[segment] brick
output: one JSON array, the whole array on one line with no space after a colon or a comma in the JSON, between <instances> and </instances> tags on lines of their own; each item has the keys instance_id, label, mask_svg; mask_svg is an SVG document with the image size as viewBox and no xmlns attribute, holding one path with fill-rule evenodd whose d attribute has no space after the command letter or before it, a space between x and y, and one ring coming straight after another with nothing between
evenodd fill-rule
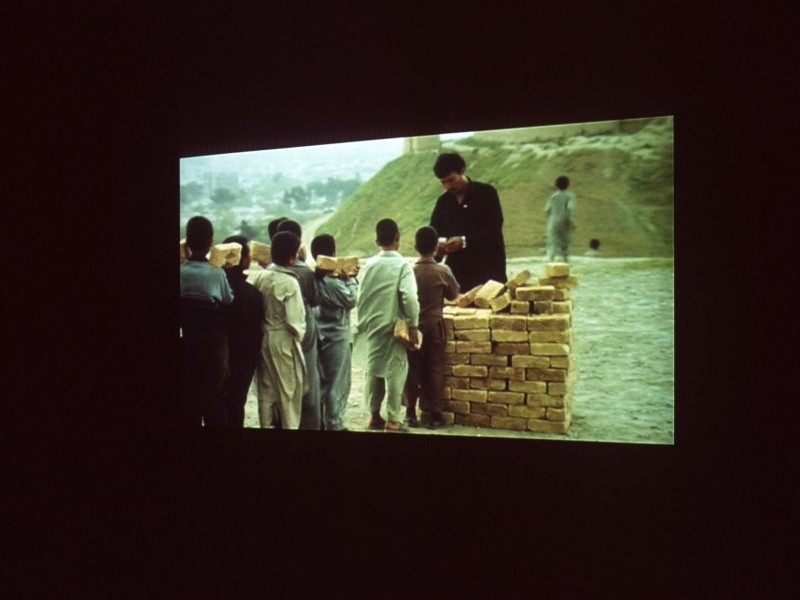
<instances>
[{"instance_id":1,"label":"brick","mask_svg":"<svg viewBox=\"0 0 800 600\"><path fill-rule=\"evenodd\" d=\"M546 419L552 421L566 421L566 408L547 407L546 410Z\"/></svg>"},{"instance_id":2,"label":"brick","mask_svg":"<svg viewBox=\"0 0 800 600\"><path fill-rule=\"evenodd\" d=\"M534 369L526 369L526 380L531 381L562 382L566 382L566 371L562 369Z\"/></svg>"},{"instance_id":3,"label":"brick","mask_svg":"<svg viewBox=\"0 0 800 600\"><path fill-rule=\"evenodd\" d=\"M496 330L491 330L491 341L496 342L528 342L529 335L527 331L519 331L498 329Z\"/></svg>"},{"instance_id":4,"label":"brick","mask_svg":"<svg viewBox=\"0 0 800 600\"><path fill-rule=\"evenodd\" d=\"M552 307L554 303L551 301L532 301L533 308L532 312L536 314L550 314L555 312Z\"/></svg>"},{"instance_id":5,"label":"brick","mask_svg":"<svg viewBox=\"0 0 800 600\"><path fill-rule=\"evenodd\" d=\"M497 313L503 311L509 307L511 302L511 298L510 293L506 292L499 296L489 301L489 306L493 313Z\"/></svg>"},{"instance_id":6,"label":"brick","mask_svg":"<svg viewBox=\"0 0 800 600\"><path fill-rule=\"evenodd\" d=\"M526 318L527 320L527 329L530 331L565 331L568 329L570 320L568 315L534 315Z\"/></svg>"},{"instance_id":7,"label":"brick","mask_svg":"<svg viewBox=\"0 0 800 600\"><path fill-rule=\"evenodd\" d=\"M548 409L541 407L521 405L515 405L508 408L508 416L512 417L542 419L546 418L546 412Z\"/></svg>"},{"instance_id":8,"label":"brick","mask_svg":"<svg viewBox=\"0 0 800 600\"><path fill-rule=\"evenodd\" d=\"M563 396L558 396L546 394L528 394L526 398L526 403L528 406L545 407L554 407L559 408L565 406L565 400Z\"/></svg>"},{"instance_id":9,"label":"brick","mask_svg":"<svg viewBox=\"0 0 800 600\"><path fill-rule=\"evenodd\" d=\"M550 421L543 419L528 419L527 429L539 433L566 433L567 429L567 423L564 421Z\"/></svg>"},{"instance_id":10,"label":"brick","mask_svg":"<svg viewBox=\"0 0 800 600\"><path fill-rule=\"evenodd\" d=\"M493 280L489 280L479 289L475 296L474 301L475 306L482 308L489 308L489 302L504 292L506 287L503 283Z\"/></svg>"},{"instance_id":11,"label":"brick","mask_svg":"<svg viewBox=\"0 0 800 600\"><path fill-rule=\"evenodd\" d=\"M551 312L554 314L570 314L573 309L573 304L571 300L565 301L553 301L551 304Z\"/></svg>"},{"instance_id":12,"label":"brick","mask_svg":"<svg viewBox=\"0 0 800 600\"><path fill-rule=\"evenodd\" d=\"M549 262L545 264L544 271L546 277L565 277L570 275L570 266L568 263L560 262Z\"/></svg>"},{"instance_id":13,"label":"brick","mask_svg":"<svg viewBox=\"0 0 800 600\"><path fill-rule=\"evenodd\" d=\"M454 353L456 352L456 348L455 341L448 341L450 340L446 341L445 351L448 353Z\"/></svg>"},{"instance_id":14,"label":"brick","mask_svg":"<svg viewBox=\"0 0 800 600\"><path fill-rule=\"evenodd\" d=\"M566 331L531 331L529 334L529 341L532 343L566 343L568 344L572 342L572 337L570 332Z\"/></svg>"},{"instance_id":15,"label":"brick","mask_svg":"<svg viewBox=\"0 0 800 600\"><path fill-rule=\"evenodd\" d=\"M446 411L442 411L441 415L444 420L446 424L451 425L455 424L455 417L454 413ZM426 423L426 426L429 421L430 420L426 420L425 425Z\"/></svg>"},{"instance_id":16,"label":"brick","mask_svg":"<svg viewBox=\"0 0 800 600\"><path fill-rule=\"evenodd\" d=\"M564 301L570 299L571 295L570 294L570 290L566 288L556 288L555 291L553 301Z\"/></svg>"},{"instance_id":17,"label":"brick","mask_svg":"<svg viewBox=\"0 0 800 600\"><path fill-rule=\"evenodd\" d=\"M524 381L526 373L524 368L504 367L489 367L489 377L495 379L506 379L511 380Z\"/></svg>"},{"instance_id":18,"label":"brick","mask_svg":"<svg viewBox=\"0 0 800 600\"><path fill-rule=\"evenodd\" d=\"M523 270L511 277L506 284L506 285L509 290L513 290L524 285L530 280L531 276L531 272L527 269L523 269Z\"/></svg>"},{"instance_id":19,"label":"brick","mask_svg":"<svg viewBox=\"0 0 800 600\"><path fill-rule=\"evenodd\" d=\"M490 390L501 391L506 390L507 382L503 379L475 378L470 378L470 388L475 389Z\"/></svg>"},{"instance_id":20,"label":"brick","mask_svg":"<svg viewBox=\"0 0 800 600\"><path fill-rule=\"evenodd\" d=\"M490 331L487 327L486 329L456 329L454 332L454 336L457 341L484 342L490 341Z\"/></svg>"},{"instance_id":21,"label":"brick","mask_svg":"<svg viewBox=\"0 0 800 600\"><path fill-rule=\"evenodd\" d=\"M489 327L493 330L505 330L524 331L529 329L527 322L528 316L500 315L496 315L489 318Z\"/></svg>"},{"instance_id":22,"label":"brick","mask_svg":"<svg viewBox=\"0 0 800 600\"><path fill-rule=\"evenodd\" d=\"M451 400L444 403L444 409L453 413L462 414L469 414L470 410L470 403L465 401Z\"/></svg>"},{"instance_id":23,"label":"brick","mask_svg":"<svg viewBox=\"0 0 800 600\"><path fill-rule=\"evenodd\" d=\"M557 395L564 396L567 392L567 387L566 383L556 382L549 382L547 385L547 393L551 395Z\"/></svg>"},{"instance_id":24,"label":"brick","mask_svg":"<svg viewBox=\"0 0 800 600\"><path fill-rule=\"evenodd\" d=\"M489 391L487 395L487 401L489 402L507 404L525 404L525 393L493 391Z\"/></svg>"},{"instance_id":25,"label":"brick","mask_svg":"<svg viewBox=\"0 0 800 600\"><path fill-rule=\"evenodd\" d=\"M465 377L458 377L446 376L445 379L445 385L453 389L451 391L460 390L469 390L469 378Z\"/></svg>"},{"instance_id":26,"label":"brick","mask_svg":"<svg viewBox=\"0 0 800 600\"><path fill-rule=\"evenodd\" d=\"M509 410L507 406L500 404L484 404L474 403L470 405L471 414L479 414L491 416L507 416Z\"/></svg>"},{"instance_id":27,"label":"brick","mask_svg":"<svg viewBox=\"0 0 800 600\"><path fill-rule=\"evenodd\" d=\"M462 307L458 306L453 309L454 316L468 316L473 315L473 316L477 314L477 308L471 307Z\"/></svg>"},{"instance_id":28,"label":"brick","mask_svg":"<svg viewBox=\"0 0 800 600\"><path fill-rule=\"evenodd\" d=\"M488 367L484 366L464 364L458 364L452 366L453 372L453 376L458 377L475 377L484 378L488 376Z\"/></svg>"},{"instance_id":29,"label":"brick","mask_svg":"<svg viewBox=\"0 0 800 600\"><path fill-rule=\"evenodd\" d=\"M468 415L455 415L455 423L459 425L475 427L490 427L491 423L491 417L488 415L470 414Z\"/></svg>"},{"instance_id":30,"label":"brick","mask_svg":"<svg viewBox=\"0 0 800 600\"><path fill-rule=\"evenodd\" d=\"M550 367L551 360L550 357L526 355L517 355L511 357L511 364L513 367L528 368L546 368Z\"/></svg>"},{"instance_id":31,"label":"brick","mask_svg":"<svg viewBox=\"0 0 800 600\"><path fill-rule=\"evenodd\" d=\"M487 403L488 392L481 390L475 390L453 389L452 392L452 400L476 403Z\"/></svg>"},{"instance_id":32,"label":"brick","mask_svg":"<svg viewBox=\"0 0 800 600\"><path fill-rule=\"evenodd\" d=\"M570 348L568 344L545 343L530 343L531 354L535 356L569 356L570 352Z\"/></svg>"},{"instance_id":33,"label":"brick","mask_svg":"<svg viewBox=\"0 0 800 600\"><path fill-rule=\"evenodd\" d=\"M500 355L505 355L530 354L530 344L526 343L499 342L494 344L493 353Z\"/></svg>"},{"instance_id":34,"label":"brick","mask_svg":"<svg viewBox=\"0 0 800 600\"><path fill-rule=\"evenodd\" d=\"M509 381L508 390L514 392L522 392L532 394L547 394L547 382L539 381Z\"/></svg>"},{"instance_id":35,"label":"brick","mask_svg":"<svg viewBox=\"0 0 800 600\"><path fill-rule=\"evenodd\" d=\"M470 363L476 365L501 366L508 366L508 357L492 354L471 354Z\"/></svg>"},{"instance_id":36,"label":"brick","mask_svg":"<svg viewBox=\"0 0 800 600\"><path fill-rule=\"evenodd\" d=\"M491 427L494 428L522 431L526 430L527 426L528 420L524 418L520 418L497 416L491 416Z\"/></svg>"},{"instance_id":37,"label":"brick","mask_svg":"<svg viewBox=\"0 0 800 600\"><path fill-rule=\"evenodd\" d=\"M482 286L480 285L473 288L465 293L458 296L456 300L457 306L463 308L467 307L474 302L475 296Z\"/></svg>"},{"instance_id":38,"label":"brick","mask_svg":"<svg viewBox=\"0 0 800 600\"><path fill-rule=\"evenodd\" d=\"M573 365L572 364L572 360L570 356L563 357L559 356L552 356L550 360L550 365L552 368L556 368L571 369Z\"/></svg>"},{"instance_id":39,"label":"brick","mask_svg":"<svg viewBox=\"0 0 800 600\"><path fill-rule=\"evenodd\" d=\"M529 314L530 310L529 302L525 301L512 300L510 306L510 310L511 314Z\"/></svg>"},{"instance_id":40,"label":"brick","mask_svg":"<svg viewBox=\"0 0 800 600\"><path fill-rule=\"evenodd\" d=\"M470 364L470 354L445 354L445 365L466 364Z\"/></svg>"},{"instance_id":41,"label":"brick","mask_svg":"<svg viewBox=\"0 0 800 600\"><path fill-rule=\"evenodd\" d=\"M538 282L540 286L552 286L556 288L572 288L577 287L578 283L577 278L573 276L566 277L545 277L539 278Z\"/></svg>"},{"instance_id":42,"label":"brick","mask_svg":"<svg viewBox=\"0 0 800 600\"><path fill-rule=\"evenodd\" d=\"M456 315L453 321L455 330L468 329L489 329L489 321L487 317L473 314L474 315Z\"/></svg>"},{"instance_id":43,"label":"brick","mask_svg":"<svg viewBox=\"0 0 800 600\"><path fill-rule=\"evenodd\" d=\"M477 342L455 341L455 351L458 353L467 353L488 354L492 352L492 343L488 341L486 342Z\"/></svg>"},{"instance_id":44,"label":"brick","mask_svg":"<svg viewBox=\"0 0 800 600\"><path fill-rule=\"evenodd\" d=\"M536 301L549 301L553 300L555 289L553 286L543 285L518 287L515 292L515 300Z\"/></svg>"}]
</instances>

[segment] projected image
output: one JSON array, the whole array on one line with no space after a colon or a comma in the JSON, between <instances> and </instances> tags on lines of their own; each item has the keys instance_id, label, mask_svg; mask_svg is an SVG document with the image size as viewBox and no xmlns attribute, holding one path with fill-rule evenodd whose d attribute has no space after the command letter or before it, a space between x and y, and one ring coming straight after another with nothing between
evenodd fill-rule
<instances>
[{"instance_id":1,"label":"projected image","mask_svg":"<svg viewBox=\"0 0 800 600\"><path fill-rule=\"evenodd\" d=\"M186 425L334 431L362 434L446 435L659 444L674 444L674 226L673 117L657 117L455 133L182 158L180 162L181 352L181 418Z\"/></svg>"}]
</instances>

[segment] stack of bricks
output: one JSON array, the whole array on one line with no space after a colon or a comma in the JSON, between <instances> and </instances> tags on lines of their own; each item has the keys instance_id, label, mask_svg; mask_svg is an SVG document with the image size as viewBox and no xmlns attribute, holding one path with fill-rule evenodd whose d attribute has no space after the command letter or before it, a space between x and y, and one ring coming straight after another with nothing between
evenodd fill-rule
<instances>
[{"instance_id":1,"label":"stack of bricks","mask_svg":"<svg viewBox=\"0 0 800 600\"><path fill-rule=\"evenodd\" d=\"M574 371L571 355L572 335L572 302L569 291L578 284L567 263L546 263L543 277L533 277L527 269L515 275L505 285L491 281L462 295L455 303L444 307L444 321L447 338L447 376L443 393L445 408L444 417L451 424L543 433L566 433L571 421L571 387Z\"/></svg>"}]
</instances>

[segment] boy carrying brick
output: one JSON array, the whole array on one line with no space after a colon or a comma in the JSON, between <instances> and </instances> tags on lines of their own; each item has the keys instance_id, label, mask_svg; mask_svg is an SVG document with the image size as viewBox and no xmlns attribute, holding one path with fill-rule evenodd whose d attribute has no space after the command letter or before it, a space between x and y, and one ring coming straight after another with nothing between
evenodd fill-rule
<instances>
[{"instance_id":1,"label":"boy carrying brick","mask_svg":"<svg viewBox=\"0 0 800 600\"><path fill-rule=\"evenodd\" d=\"M443 319L443 299L454 300L460 291L460 287L449 267L436 261L434 255L437 246L438 232L432 227L422 227L415 234L415 248L420 256L413 268L417 286L420 309L419 329L424 341L420 350L408 350L409 369L404 392L406 401L406 421L410 427L418 427L419 423L416 414L416 407L419 400L421 410L429 414L428 426L433 429L446 426L442 413L442 392L444 387L446 338Z\"/></svg>"}]
</instances>

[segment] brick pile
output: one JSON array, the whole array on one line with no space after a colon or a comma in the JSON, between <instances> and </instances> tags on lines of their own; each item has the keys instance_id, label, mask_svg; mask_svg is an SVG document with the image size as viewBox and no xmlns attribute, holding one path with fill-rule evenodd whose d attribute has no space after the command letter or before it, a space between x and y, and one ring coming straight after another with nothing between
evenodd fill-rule
<instances>
[{"instance_id":1,"label":"brick pile","mask_svg":"<svg viewBox=\"0 0 800 600\"><path fill-rule=\"evenodd\" d=\"M575 376L571 354L572 338L572 301L569 291L578 284L567 263L546 263L543 277L535 277L527 269L518 273L505 284L492 281L467 292L444 308L444 323L447 336L447 374L443 396L445 403L444 417L451 424L543 433L566 433L571 421L571 384Z\"/></svg>"}]
</instances>

